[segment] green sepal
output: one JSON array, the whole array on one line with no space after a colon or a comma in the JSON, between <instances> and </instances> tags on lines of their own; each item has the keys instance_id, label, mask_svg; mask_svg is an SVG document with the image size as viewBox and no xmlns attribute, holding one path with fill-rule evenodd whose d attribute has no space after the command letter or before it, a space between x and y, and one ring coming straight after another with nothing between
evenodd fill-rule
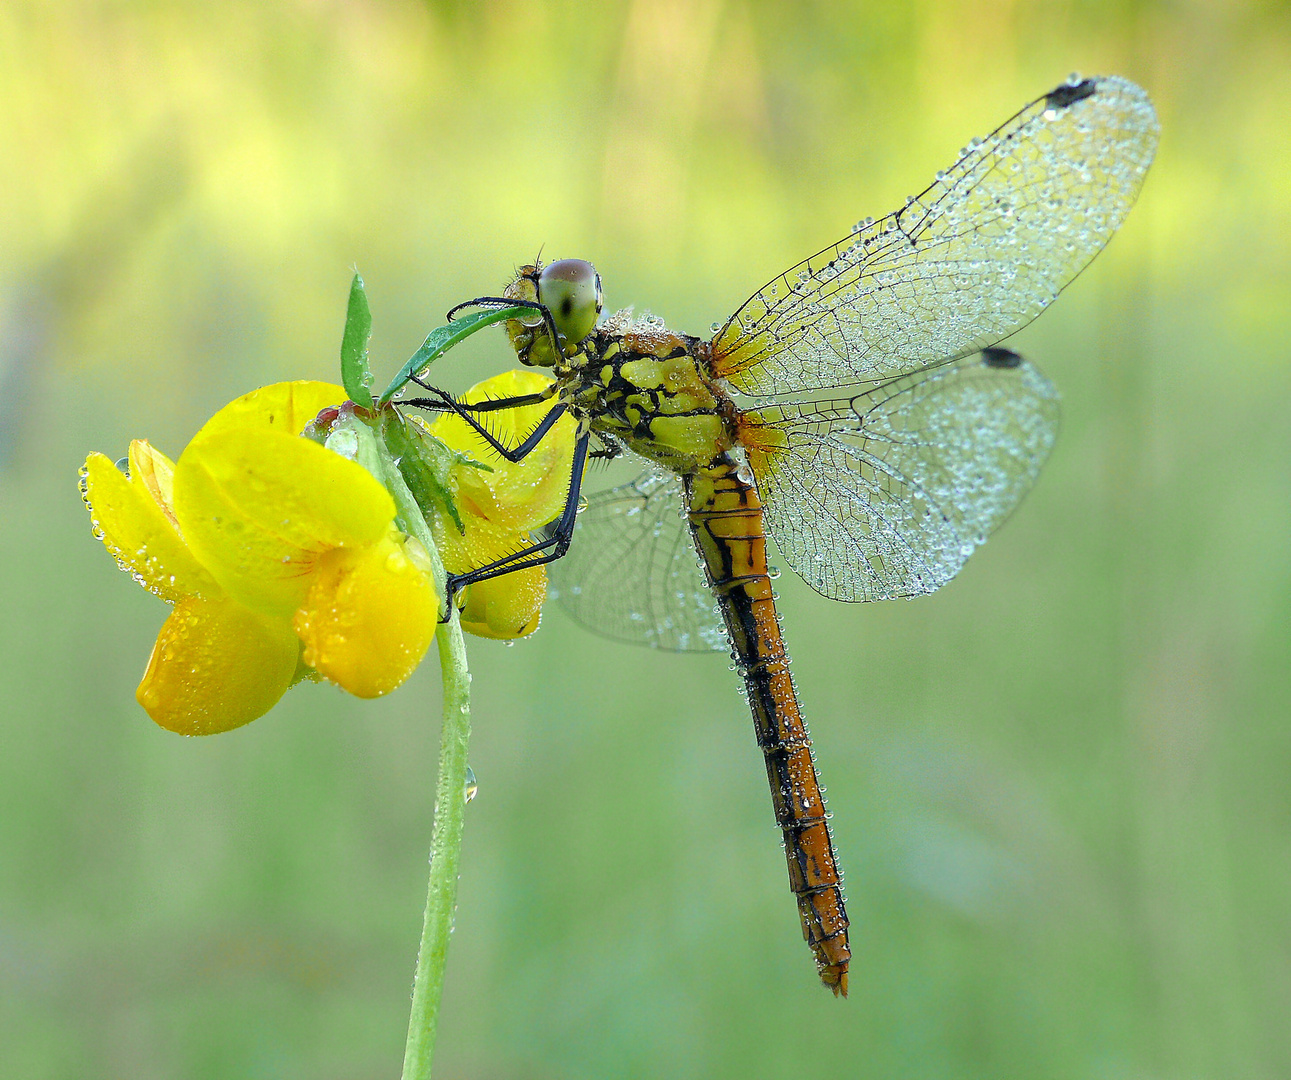
<instances>
[{"instance_id":1,"label":"green sepal","mask_svg":"<svg viewBox=\"0 0 1291 1080\"><path fill-rule=\"evenodd\" d=\"M385 443L417 505L428 522L441 515L448 515L460 533L465 530L456 503L452 472L462 457L419 425L394 409L382 410L382 433Z\"/></svg>"},{"instance_id":2,"label":"green sepal","mask_svg":"<svg viewBox=\"0 0 1291 1080\"><path fill-rule=\"evenodd\" d=\"M432 331L421 346L405 364L378 400L378 405L385 405L413 376L421 373L433 362L457 344L483 327L494 323L523 316L532 317L533 308L516 306L498 309L478 311L455 320Z\"/></svg>"},{"instance_id":3,"label":"green sepal","mask_svg":"<svg viewBox=\"0 0 1291 1080\"><path fill-rule=\"evenodd\" d=\"M342 383L351 400L356 404L368 409L375 408L370 388L373 380L369 365L368 349L372 320L363 281L360 275L356 272L352 281L341 348L341 367Z\"/></svg>"}]
</instances>

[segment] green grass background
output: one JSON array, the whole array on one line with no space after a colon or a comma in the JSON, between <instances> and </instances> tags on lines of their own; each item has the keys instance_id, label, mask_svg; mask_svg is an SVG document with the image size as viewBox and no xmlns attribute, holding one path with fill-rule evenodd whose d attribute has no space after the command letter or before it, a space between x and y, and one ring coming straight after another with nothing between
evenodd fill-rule
<instances>
[{"instance_id":1,"label":"green grass background","mask_svg":"<svg viewBox=\"0 0 1291 1080\"><path fill-rule=\"evenodd\" d=\"M324 685L295 689L266 719L221 738L187 742L154 728L132 696L165 609L121 574L92 537L75 485L82 457L144 435L171 454L226 400L270 380L334 378L351 268L364 272L375 314L375 366L391 373L454 302L494 290L535 253L595 261L613 307L632 303L699 334L770 276L922 187L965 144L1074 71L1124 74L1150 88L1164 133L1143 197L1110 248L1039 322L1012 340L1063 389L1064 431L1034 494L947 590L915 602L855 607L827 602L787 575L780 581L785 625L830 797L855 929L851 1000L835 1001L817 983L799 931L748 716L723 657L658 655L594 638L551 609L538 636L512 647L473 641L476 798L470 809L436 1075L492 1080L601 1077L1228 1080L1291 1077L1291 255L1291 17L1285 4L1220 1L869 4L735 0L468 4L351 0L117 3L10 1L0 12L0 1077L378 1078L398 1075L425 883L439 691L433 661L388 700L364 704ZM441 380L459 390L509 364L499 332L445 360Z\"/></svg>"}]
</instances>

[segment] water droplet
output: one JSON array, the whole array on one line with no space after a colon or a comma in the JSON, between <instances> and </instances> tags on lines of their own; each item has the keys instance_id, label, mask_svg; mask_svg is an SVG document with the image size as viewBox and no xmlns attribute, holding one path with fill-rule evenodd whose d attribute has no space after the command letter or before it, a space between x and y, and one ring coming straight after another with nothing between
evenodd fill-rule
<instances>
[{"instance_id":1,"label":"water droplet","mask_svg":"<svg viewBox=\"0 0 1291 1080\"><path fill-rule=\"evenodd\" d=\"M472 801L478 792L478 781L471 767L468 765L466 770L463 793L465 802L468 803Z\"/></svg>"},{"instance_id":2,"label":"water droplet","mask_svg":"<svg viewBox=\"0 0 1291 1080\"><path fill-rule=\"evenodd\" d=\"M339 428L328 435L324 445L343 457L353 460L357 457L359 440L357 433L348 428Z\"/></svg>"}]
</instances>

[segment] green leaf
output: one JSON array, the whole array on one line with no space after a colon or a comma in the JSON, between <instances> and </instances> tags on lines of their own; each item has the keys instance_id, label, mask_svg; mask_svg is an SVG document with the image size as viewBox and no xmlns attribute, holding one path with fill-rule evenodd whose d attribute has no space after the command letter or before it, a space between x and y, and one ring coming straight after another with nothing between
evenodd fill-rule
<instances>
[{"instance_id":1,"label":"green leaf","mask_svg":"<svg viewBox=\"0 0 1291 1080\"><path fill-rule=\"evenodd\" d=\"M370 388L372 380L368 356L368 342L370 337L372 320L362 278L356 271L351 285L341 349L341 365L342 383L351 400L363 408L372 409L374 404Z\"/></svg>"},{"instance_id":2,"label":"green leaf","mask_svg":"<svg viewBox=\"0 0 1291 1080\"><path fill-rule=\"evenodd\" d=\"M483 327L498 322L523 316L532 317L533 308L516 306L475 312L433 330L422 345L407 362L379 398L378 405L385 405L413 376L421 373L432 363L454 346Z\"/></svg>"}]
</instances>

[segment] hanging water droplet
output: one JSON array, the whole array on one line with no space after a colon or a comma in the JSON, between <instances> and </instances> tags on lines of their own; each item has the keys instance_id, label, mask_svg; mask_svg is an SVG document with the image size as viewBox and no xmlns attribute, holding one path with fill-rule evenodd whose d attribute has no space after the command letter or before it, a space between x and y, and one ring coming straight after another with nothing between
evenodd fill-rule
<instances>
[{"instance_id":1,"label":"hanging water droplet","mask_svg":"<svg viewBox=\"0 0 1291 1080\"><path fill-rule=\"evenodd\" d=\"M468 765L466 770L463 793L465 802L468 803L476 796L478 789L478 781L471 767Z\"/></svg>"}]
</instances>

